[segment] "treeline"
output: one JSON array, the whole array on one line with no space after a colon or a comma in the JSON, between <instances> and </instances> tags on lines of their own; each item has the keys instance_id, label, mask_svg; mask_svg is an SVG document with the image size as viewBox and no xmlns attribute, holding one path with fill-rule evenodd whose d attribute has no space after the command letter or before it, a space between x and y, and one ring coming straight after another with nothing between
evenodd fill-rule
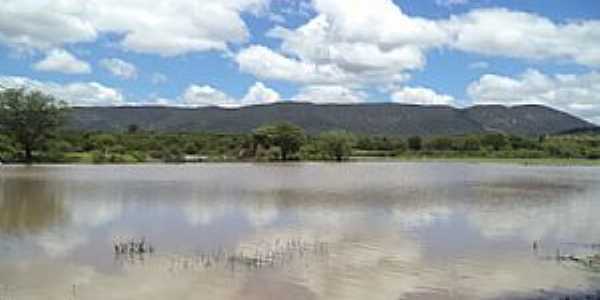
<instances>
[{"instance_id":1,"label":"treeline","mask_svg":"<svg viewBox=\"0 0 600 300\"><path fill-rule=\"evenodd\" d=\"M324 133L318 136L307 136L301 128L288 123L279 123L262 126L250 134L181 133L163 133L137 130L137 126L132 125L127 132L115 133L68 131L57 131L44 145L37 147L33 154L33 162L70 163L128 163L151 162L222 161L279 161L302 160L347 160L352 153L353 135L343 131L333 131ZM26 158L22 147L8 135L0 134L0 159L4 162L25 162Z\"/></svg>"},{"instance_id":2,"label":"treeline","mask_svg":"<svg viewBox=\"0 0 600 300\"><path fill-rule=\"evenodd\" d=\"M523 158L600 159L600 135L588 134L559 135L530 138L494 133L467 136L421 137L417 136L406 138L383 136L356 135L342 130L335 130L312 136L296 125L284 122L264 125L247 134L185 133L170 133L146 131L133 124L123 132L117 133L64 131L64 125L69 108L49 96L36 92L10 89L0 92L0 158L1 162L104 163L214 161L278 161L301 160L329 160L342 161L354 157L464 158Z\"/></svg>"},{"instance_id":3,"label":"treeline","mask_svg":"<svg viewBox=\"0 0 600 300\"><path fill-rule=\"evenodd\" d=\"M460 136L422 138L417 136L406 139L407 140L381 137L365 137L359 138L356 148L355 155L365 150L364 153L371 156L378 152L382 155L445 158L478 158L523 158L527 159L548 158L575 159L600 159L600 135L549 135L536 138L530 138L496 133Z\"/></svg>"},{"instance_id":4,"label":"treeline","mask_svg":"<svg viewBox=\"0 0 600 300\"><path fill-rule=\"evenodd\" d=\"M128 163L151 162L218 161L269 161L324 160L343 161L355 157L446 158L525 158L529 159L548 158L600 159L600 136L549 136L537 138L527 138L497 134L423 138L417 136L408 138L355 135L345 131L332 131L313 136L306 135L302 129L289 123L281 123L262 126L250 134L178 133L179 134L142 131L133 126L127 132L115 133L63 131L57 133L34 152L34 162L69 163ZM9 135L0 135L0 158L5 162L22 162L26 160L23 149Z\"/></svg>"}]
</instances>

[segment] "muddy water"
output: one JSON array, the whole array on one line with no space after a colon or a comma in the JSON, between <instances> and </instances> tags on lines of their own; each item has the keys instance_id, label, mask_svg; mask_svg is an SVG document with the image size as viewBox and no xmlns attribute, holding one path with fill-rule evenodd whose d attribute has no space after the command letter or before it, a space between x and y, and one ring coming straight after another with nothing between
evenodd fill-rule
<instances>
[{"instance_id":1,"label":"muddy water","mask_svg":"<svg viewBox=\"0 0 600 300\"><path fill-rule=\"evenodd\" d=\"M510 165L442 163L356 163L340 164L301 163L297 164L229 164L137 166L72 166L0 167L0 299L455 299L495 299L544 297L549 295L586 293L600 287L600 274L594 268L575 262L555 260L556 253L584 256L599 250L589 244L600 243L600 168L578 167L529 167ZM114 253L113 244L117 236L119 241L146 240L145 252ZM532 241L539 241L537 249L533 250Z\"/></svg>"}]
</instances>

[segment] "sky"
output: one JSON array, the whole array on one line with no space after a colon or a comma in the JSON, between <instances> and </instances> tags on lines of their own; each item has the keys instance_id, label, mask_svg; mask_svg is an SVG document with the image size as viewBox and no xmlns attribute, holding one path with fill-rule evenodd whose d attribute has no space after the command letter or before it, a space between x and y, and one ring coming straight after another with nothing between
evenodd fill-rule
<instances>
[{"instance_id":1,"label":"sky","mask_svg":"<svg viewBox=\"0 0 600 300\"><path fill-rule=\"evenodd\" d=\"M464 107L483 104L544 104L600 124L600 1L592 0L212 0L52 0L0 0L0 86L38 89L77 106L147 105L210 106L235 107L284 101L339 103L389 102Z\"/></svg>"}]
</instances>

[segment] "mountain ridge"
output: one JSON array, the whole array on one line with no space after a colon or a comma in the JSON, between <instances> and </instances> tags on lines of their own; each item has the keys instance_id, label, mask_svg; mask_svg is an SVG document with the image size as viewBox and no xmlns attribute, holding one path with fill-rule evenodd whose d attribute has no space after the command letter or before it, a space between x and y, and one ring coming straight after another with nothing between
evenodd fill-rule
<instances>
[{"instance_id":1,"label":"mountain ridge","mask_svg":"<svg viewBox=\"0 0 600 300\"><path fill-rule=\"evenodd\" d=\"M288 121L304 128L308 133L313 134L332 129L342 129L361 134L405 136L418 135L424 136L453 135L493 132L530 136L557 133L596 125L572 115L543 105L522 105L516 106L488 105L479 105L463 108L441 105L426 105L387 103L341 104L316 104L304 102L280 102L280 103L246 106L234 108L210 107L142 106L73 107L68 127L75 129L102 131L121 131L133 124L144 130L150 130L170 132L189 132L196 131L226 133L246 133L263 124L281 121Z\"/></svg>"}]
</instances>

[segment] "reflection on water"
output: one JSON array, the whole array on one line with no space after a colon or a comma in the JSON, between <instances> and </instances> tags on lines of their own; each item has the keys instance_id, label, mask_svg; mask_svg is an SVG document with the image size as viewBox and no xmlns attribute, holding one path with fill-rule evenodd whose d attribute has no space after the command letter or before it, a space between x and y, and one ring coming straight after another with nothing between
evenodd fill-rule
<instances>
[{"instance_id":1,"label":"reflection on water","mask_svg":"<svg viewBox=\"0 0 600 300\"><path fill-rule=\"evenodd\" d=\"M599 273L581 266L543 258L552 256L555 251L579 251L570 245L597 243L600 232L600 169L586 168L504 166L500 165L383 163L310 164L232 164L161 166L94 166L0 167L0 299L396 299L496 299L537 297L551 293L574 293L590 291L600 286ZM156 249L153 253L113 253L114 236L146 237ZM532 251L532 241L540 241L539 249Z\"/></svg>"},{"instance_id":2,"label":"reflection on water","mask_svg":"<svg viewBox=\"0 0 600 300\"><path fill-rule=\"evenodd\" d=\"M50 185L42 181L34 181L9 179L8 182L4 183L0 192L0 231L12 235L22 235L39 233L54 225L57 225L64 222L66 217L66 211L61 196L51 189ZM35 198L35 202L30 200Z\"/></svg>"}]
</instances>

